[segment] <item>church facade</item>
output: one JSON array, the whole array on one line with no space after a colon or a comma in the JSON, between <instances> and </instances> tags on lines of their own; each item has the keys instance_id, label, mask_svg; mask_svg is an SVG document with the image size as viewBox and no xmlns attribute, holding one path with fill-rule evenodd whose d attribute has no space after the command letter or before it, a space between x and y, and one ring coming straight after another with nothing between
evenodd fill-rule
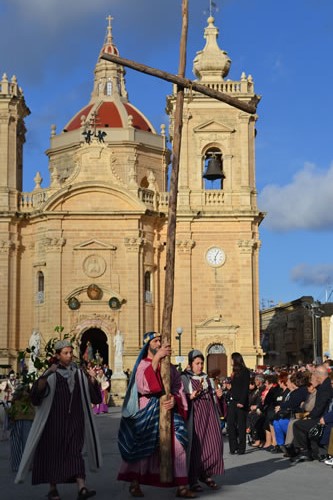
<instances>
[{"instance_id":1,"label":"church facade","mask_svg":"<svg viewBox=\"0 0 333 500\"><path fill-rule=\"evenodd\" d=\"M170 161L167 134L172 141L176 93L167 97L167 111L170 118L169 131L163 125L158 133L149 120L128 100L124 67L100 58L105 53L118 54L109 20L106 36L95 69L92 94L89 103L70 119L60 133L52 126L48 151L50 186L43 188L40 173L35 174L35 189L29 193L23 192L22 175L25 132L24 118L30 113L15 77L10 80L4 75L0 83L0 272L2 286L0 336L0 363L17 367L17 353L27 346L32 332L39 332L43 343L55 336L54 327L59 325L76 337L80 353L84 353L88 340L97 354L112 367L114 362L117 332L121 332L123 369L132 368L146 331L160 330L164 298L165 255L168 203L168 176ZM207 369L225 375L230 372L230 354L236 350L242 353L248 366L255 366L262 354L260 344L258 280L259 226L263 216L257 206L255 178L255 125L257 117L241 111L228 104L190 90L185 95L178 193L175 282L172 341L174 356L185 355L192 348L199 348L207 358ZM253 78L243 73L238 81L226 79L231 62L226 52L220 49L217 42L218 30L211 16L203 34L207 45L194 58L194 73L199 82L246 102L255 96Z\"/></svg>"}]
</instances>

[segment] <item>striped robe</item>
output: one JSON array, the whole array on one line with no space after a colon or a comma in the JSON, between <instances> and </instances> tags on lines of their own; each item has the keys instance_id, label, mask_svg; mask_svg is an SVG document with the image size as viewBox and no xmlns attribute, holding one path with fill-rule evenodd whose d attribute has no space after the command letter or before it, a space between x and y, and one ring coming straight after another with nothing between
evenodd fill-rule
<instances>
[{"instance_id":1,"label":"striped robe","mask_svg":"<svg viewBox=\"0 0 333 500\"><path fill-rule=\"evenodd\" d=\"M197 483L199 478L204 479L213 475L223 474L224 470L223 451L223 442L219 416L217 406L214 397L214 391L209 378L204 374L208 384L208 388L204 390L198 397L192 400L188 398L189 404L189 412L188 427L190 444L188 448L189 484L193 485ZM188 395L192 392L200 388L200 380L192 378L189 372L184 372L182 379L184 384L185 390Z\"/></svg>"},{"instance_id":2,"label":"striped robe","mask_svg":"<svg viewBox=\"0 0 333 500\"><path fill-rule=\"evenodd\" d=\"M141 484L165 487L178 486L188 484L186 461L186 453L185 449L177 438L173 427L172 445L173 451L173 469L174 477L173 482L165 484L160 481L160 466L159 451L158 446L149 457L134 461L128 462L123 460L120 469L118 476L118 480L131 481L136 480ZM136 376L136 382L139 395L139 409L147 408L147 405L151 406L151 396L159 397L162 393L163 387L159 370L155 372L152 367L150 358L145 358L140 363L137 369ZM179 414L186 418L187 414L187 403L179 373L175 367L171 364L171 392L174 396L176 401L176 408Z\"/></svg>"},{"instance_id":3,"label":"striped robe","mask_svg":"<svg viewBox=\"0 0 333 500\"><path fill-rule=\"evenodd\" d=\"M75 375L75 386L71 398L66 379L56 372L49 376L45 392L32 394L32 402L37 405L36 414L21 461L18 473L15 479L15 483L23 482L32 463L32 484L47 483L61 483L74 482L75 477L85 477L84 463L82 457L82 449L84 443L87 449L89 466L91 470L96 470L103 464L98 436L91 407L91 400L95 403L100 402L99 388L92 385L82 370L78 369Z\"/></svg>"}]
</instances>

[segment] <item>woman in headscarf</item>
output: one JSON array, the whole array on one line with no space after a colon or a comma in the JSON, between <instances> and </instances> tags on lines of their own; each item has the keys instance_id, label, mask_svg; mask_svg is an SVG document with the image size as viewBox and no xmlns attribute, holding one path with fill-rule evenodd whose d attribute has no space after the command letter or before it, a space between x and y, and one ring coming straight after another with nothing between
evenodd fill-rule
<instances>
[{"instance_id":1,"label":"woman in headscarf","mask_svg":"<svg viewBox=\"0 0 333 500\"><path fill-rule=\"evenodd\" d=\"M144 497L141 484L160 487L167 487L178 486L176 496L180 498L196 498L196 496L188 487L186 459L187 433L184 420L187 416L187 402L179 372L174 365L170 365L170 396L167 400L161 401L161 396L165 393L161 373L161 360L171 355L171 346L167 343L162 343L161 333L152 331L144 333L143 345L133 369L122 408L122 416L118 436L118 444L122 459L118 480L130 482L129 491L132 497ZM172 477L167 481L161 478L161 461L159 441L159 425L160 405L163 405L165 411L170 412L171 421L172 457Z\"/></svg>"},{"instance_id":2,"label":"woman in headscarf","mask_svg":"<svg viewBox=\"0 0 333 500\"><path fill-rule=\"evenodd\" d=\"M188 355L188 369L182 373L182 380L187 397L189 406L188 430L189 434L188 459L189 475L189 480L192 491L198 492L203 491L199 481L205 484L212 489L220 488L212 478L212 476L224 473L223 451L223 442L220 422L219 403L222 397L222 388L215 389L214 384L203 371L204 361L204 356L199 350L191 350Z\"/></svg>"},{"instance_id":3,"label":"woman in headscarf","mask_svg":"<svg viewBox=\"0 0 333 500\"><path fill-rule=\"evenodd\" d=\"M84 444L87 450L90 469L95 470L101 466L101 452L93 415L90 403L100 403L101 399L99 387L93 370L85 371L77 367L73 362L73 349L71 343L65 339L55 343L56 360L36 382L32 388L31 395L32 402L36 407L36 415L26 445L15 482L22 482L32 462L32 484L50 483L49 491L47 496L48 500L61 500L57 488L57 483L77 483L78 489L78 500L90 498L97 493L93 490L89 490L85 484L85 466L82 452Z\"/></svg>"}]
</instances>

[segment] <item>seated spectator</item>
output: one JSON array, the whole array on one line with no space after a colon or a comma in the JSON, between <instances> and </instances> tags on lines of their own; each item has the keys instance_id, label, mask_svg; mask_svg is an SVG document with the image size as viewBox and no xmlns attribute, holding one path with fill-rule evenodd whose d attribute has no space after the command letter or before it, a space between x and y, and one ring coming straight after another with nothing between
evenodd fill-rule
<instances>
[{"instance_id":1,"label":"seated spectator","mask_svg":"<svg viewBox=\"0 0 333 500\"><path fill-rule=\"evenodd\" d=\"M264 415L263 429L265 432L265 442L262 448L267 451L271 451L276 444L275 438L274 429L271 424L275 414L275 408L277 405L277 399L282 393L282 391L278 384L278 376L275 374L271 374L265 376L265 384L268 391L265 397L263 405L261 410Z\"/></svg>"},{"instance_id":2,"label":"seated spectator","mask_svg":"<svg viewBox=\"0 0 333 500\"><path fill-rule=\"evenodd\" d=\"M247 427L249 431L251 438L251 445L255 447L260 447L264 441L265 437L263 430L263 425L264 417L260 409L264 400L263 393L266 388L264 384L265 378L263 374L259 373L254 376L254 384L255 388L250 392L249 399L249 411L247 419Z\"/></svg>"},{"instance_id":3,"label":"seated spectator","mask_svg":"<svg viewBox=\"0 0 333 500\"><path fill-rule=\"evenodd\" d=\"M323 460L330 459L324 463L333 465L333 458L330 458L328 454L328 450L327 450L329 442L331 430L333 427L333 398L332 398L329 405L328 411L320 418L319 423L325 426L323 435L319 442L318 449L318 456L320 461L325 461ZM329 378L331 382L333 388L333 372L329 372ZM311 448L312 450L316 449L317 443L311 441Z\"/></svg>"},{"instance_id":4,"label":"seated spectator","mask_svg":"<svg viewBox=\"0 0 333 500\"><path fill-rule=\"evenodd\" d=\"M309 372L305 372L308 374L307 391L307 395L306 399L303 404L301 404L300 412L295 412L295 417L290 419L287 430L285 441L285 448L286 450L284 456L287 457L292 457L296 455L293 444L294 435L293 430L294 423L299 419L306 418L314 407L316 395L316 386L313 385L311 381L311 375Z\"/></svg>"},{"instance_id":5,"label":"seated spectator","mask_svg":"<svg viewBox=\"0 0 333 500\"><path fill-rule=\"evenodd\" d=\"M286 396L279 406L276 407L276 414L273 423L276 441L276 446L273 451L277 453L281 453L285 451L284 446L285 442L285 438L290 420L295 414L295 413L300 411L301 405L306 399L308 393L306 385L308 381L308 378L305 374L305 372L297 372L287 376L286 385L288 392ZM280 381L281 374L279 375L279 383L283 388L284 378Z\"/></svg>"},{"instance_id":6,"label":"seated spectator","mask_svg":"<svg viewBox=\"0 0 333 500\"><path fill-rule=\"evenodd\" d=\"M314 458L318 458L318 450L316 446L311 450L311 444L308 435L308 431L315 425L316 425L327 411L331 400L333 396L333 390L327 369L324 365L318 365L312 375L312 383L317 386L317 390L315 404L307 419L297 420L294 425L294 439L293 443L296 450L298 452L296 457L291 458L293 464L313 460Z\"/></svg>"}]
</instances>

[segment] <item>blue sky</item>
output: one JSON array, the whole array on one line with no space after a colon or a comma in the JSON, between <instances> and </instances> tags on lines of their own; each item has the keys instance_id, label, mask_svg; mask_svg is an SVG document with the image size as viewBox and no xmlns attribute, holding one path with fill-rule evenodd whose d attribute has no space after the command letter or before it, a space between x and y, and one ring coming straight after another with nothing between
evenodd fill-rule
<instances>
[{"instance_id":1,"label":"blue sky","mask_svg":"<svg viewBox=\"0 0 333 500\"><path fill-rule=\"evenodd\" d=\"M219 10L214 13L215 23L220 30L219 44L233 60L228 78L238 80L242 72L253 75L256 93L262 96L258 109L256 152L256 173L259 208L268 214L259 229L262 245L260 253L260 295L263 305L293 300L307 294L323 302L331 292L333 283L333 160L332 135L333 100L331 95L333 78L333 1L325 0L215 0ZM76 112L89 101L92 88L93 72L105 35L107 14L112 14L114 40L122 56L177 74L181 17L181 0L158 1L154 0L82 0L74 2L57 0L0 0L0 47L7 47L0 54L0 72L17 76L31 114L26 121L28 131L24 157L24 190L33 190L35 173L38 169L44 178L43 187L49 184L47 161L44 151L48 148L51 124L56 124L58 132ZM126 83L131 102L147 115L158 131L161 123L168 123L164 112L165 96L171 92L170 84L127 69ZM209 0L189 0L189 32L187 50L187 78L193 78L192 62L196 52L204 47L203 32L208 14Z\"/></svg>"}]
</instances>

